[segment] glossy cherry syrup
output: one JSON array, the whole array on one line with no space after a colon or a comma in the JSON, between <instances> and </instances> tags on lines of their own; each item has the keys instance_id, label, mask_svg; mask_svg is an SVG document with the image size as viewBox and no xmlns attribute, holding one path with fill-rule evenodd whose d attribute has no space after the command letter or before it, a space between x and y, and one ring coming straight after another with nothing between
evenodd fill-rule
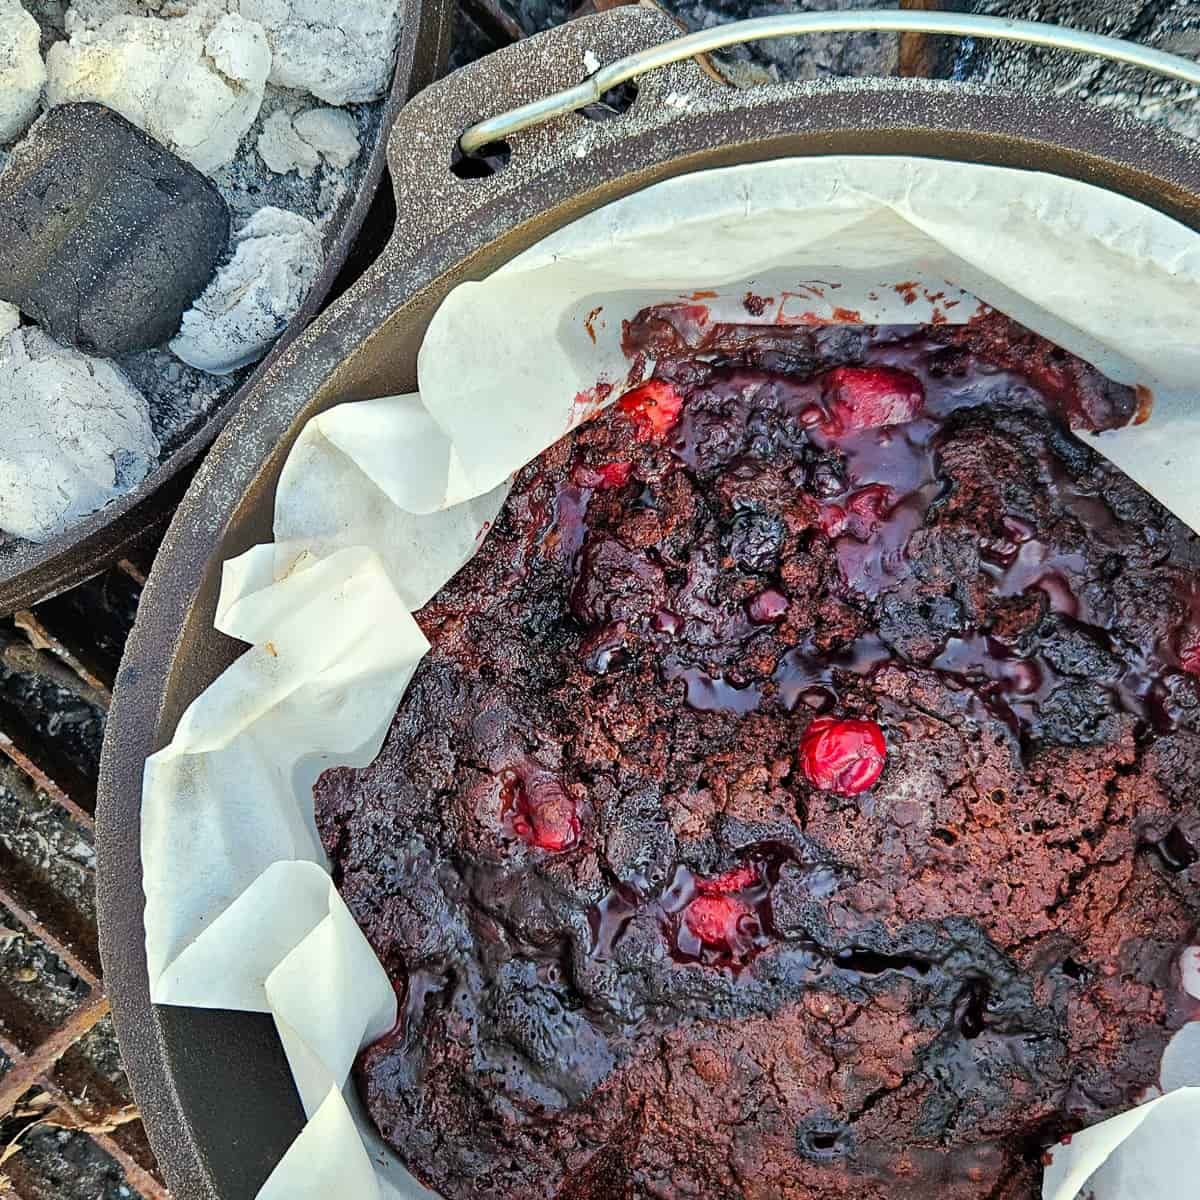
<instances>
[{"instance_id":1,"label":"glossy cherry syrup","mask_svg":"<svg viewBox=\"0 0 1200 1200\"><path fill-rule=\"evenodd\" d=\"M700 875L680 863L664 886L657 891L630 884L613 889L590 913L593 958L602 961L611 959L635 914L651 913L662 930L671 958L679 964L731 969L736 974L773 942L770 900L771 889L782 865L792 856L787 849L764 845L749 852L740 864L725 872L710 876Z\"/></svg>"},{"instance_id":2,"label":"glossy cherry syrup","mask_svg":"<svg viewBox=\"0 0 1200 1200\"><path fill-rule=\"evenodd\" d=\"M946 351L918 327L869 330L862 363L811 374L731 368L698 382L706 397L721 401L725 417L689 407L687 387L673 388L683 399L678 418L664 436L683 470L702 471L719 422L746 420L745 395L766 390L791 415L795 434L776 448L803 457L807 447L833 454L840 465L824 465L811 475L819 532L834 544L840 574L850 592L870 603L900 585L913 570L907 551L912 536L930 524L931 511L944 497L946 484L938 459L938 438L956 414L1011 394L1040 390L1047 416L1078 426L1094 421L1125 419L1097 409L1096 397L1051 363L1000 366L972 353ZM676 660L663 665L666 677L681 680L693 708L747 715L767 702L828 712L839 700L837 679L842 672L864 675L907 658L871 634L854 643L825 651L803 644L786 655L769 683L740 686ZM1091 608L1081 588L1086 566L1081 556L1060 549L1015 511L1002 515L1003 534L981 546L981 580L999 597L1042 596L1047 609L1102 642L1112 636L1108 616ZM1062 678L1040 653L1024 656L983 630L965 636L950 638L928 664L961 687L969 688L1023 740L1036 725L1038 712ZM1200 595L1183 597L1192 619L1168 639L1154 637L1150 623L1143 643L1122 648L1134 667L1096 680L1116 706L1163 732L1174 724L1164 676L1175 670L1200 675ZM709 326L690 313L680 316L665 308L647 317L629 348L658 354L739 352L749 345L786 347L786 331L760 327ZM1103 498L1075 481L1054 455L1043 456L1043 485L1101 544L1116 519ZM780 620L792 599L776 580L745 606L750 628Z\"/></svg>"}]
</instances>

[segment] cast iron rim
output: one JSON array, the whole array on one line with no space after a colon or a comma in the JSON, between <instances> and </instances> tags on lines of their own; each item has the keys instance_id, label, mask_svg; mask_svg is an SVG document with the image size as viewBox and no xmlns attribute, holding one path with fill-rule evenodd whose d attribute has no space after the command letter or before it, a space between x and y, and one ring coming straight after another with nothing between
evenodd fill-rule
<instances>
[{"instance_id":1,"label":"cast iron rim","mask_svg":"<svg viewBox=\"0 0 1200 1200\"><path fill-rule=\"evenodd\" d=\"M139 830L143 759L168 740L181 710L241 648L210 628L218 563L262 537L274 486L268 477L303 421L285 386L289 381L310 399L342 359L379 324L379 314L404 310L420 324L433 312L429 292L448 272L478 257L494 241L519 229L506 257L599 204L646 185L651 167L662 177L720 164L796 153L798 137L808 154L853 153L887 139L899 155L924 139L928 156L1018 165L1080 178L1132 194L1200 230L1200 162L1185 140L1077 103L953 84L890 80L829 81L804 88L804 103L729 95L718 115L679 113L666 137L662 128L624 141L620 153L568 170L556 168L464 205L447 219L444 193L428 199L442 208L434 218L422 202L370 276L277 358L217 443L187 494L160 550L121 669L102 762L98 808L98 892L102 957L127 1070L166 1178L181 1200L249 1200L304 1119L267 1017L163 1008L149 1003L144 946ZM462 111L477 117L497 93L484 85L488 73L552 84L538 75L551 55L533 56L554 38L570 36L567 25L486 59L431 89L415 127L428 119L448 152L463 125ZM656 41L665 31L648 13L627 13L588 20L590 44L603 49L609 33L597 20ZM233 1090L223 1090L231 1075L215 1061L225 1057L255 1064ZM399 199L406 199L398 168L398 129L391 152ZM423 242L412 231L425 220L428 234ZM388 301L389 279L401 299Z\"/></svg>"}]
</instances>

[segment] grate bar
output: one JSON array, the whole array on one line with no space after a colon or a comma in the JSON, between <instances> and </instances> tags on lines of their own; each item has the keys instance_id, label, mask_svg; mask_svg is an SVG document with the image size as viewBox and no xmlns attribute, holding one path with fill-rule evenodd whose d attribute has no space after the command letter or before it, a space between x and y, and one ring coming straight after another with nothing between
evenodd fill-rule
<instances>
[{"instance_id":1,"label":"grate bar","mask_svg":"<svg viewBox=\"0 0 1200 1200\"><path fill-rule=\"evenodd\" d=\"M508 45L523 39L526 33L518 21L508 12L498 0L462 0L461 7L463 12L492 40L500 45Z\"/></svg>"},{"instance_id":2,"label":"grate bar","mask_svg":"<svg viewBox=\"0 0 1200 1200\"><path fill-rule=\"evenodd\" d=\"M81 814L89 831L94 829L94 817L96 785L73 765L60 758L45 769L30 756L30 743L37 745L37 735L4 698L0 696L0 750L6 754L40 786L49 785L44 788L50 796L73 815Z\"/></svg>"},{"instance_id":3,"label":"grate bar","mask_svg":"<svg viewBox=\"0 0 1200 1200\"><path fill-rule=\"evenodd\" d=\"M53 1071L36 1084L44 1088L57 1105L123 1167L128 1181L153 1200L166 1197L166 1190L155 1174L156 1163L140 1118L120 1125L110 1132L101 1128L104 1116L119 1112L127 1107L126 1101L109 1080L94 1070L83 1055L72 1047Z\"/></svg>"},{"instance_id":4,"label":"grate bar","mask_svg":"<svg viewBox=\"0 0 1200 1200\"><path fill-rule=\"evenodd\" d=\"M89 1131L88 1136L121 1167L129 1184L136 1189L145 1200L171 1200L170 1194L163 1183L128 1153L109 1133ZM0 1182L0 1200L20 1200L23 1195L35 1200L41 1200L48 1193L39 1185L40 1181L29 1164L23 1163L19 1155L4 1165L3 1173L11 1180L6 1188ZM55 1084L49 1081L41 1081L39 1085L71 1120L87 1124L79 1111ZM27 1190L23 1192L16 1189L16 1182L21 1182ZM140 1120L133 1124L140 1127Z\"/></svg>"},{"instance_id":5,"label":"grate bar","mask_svg":"<svg viewBox=\"0 0 1200 1200\"><path fill-rule=\"evenodd\" d=\"M145 588L147 581L147 575L142 569L129 559L120 559L116 567L129 577L140 588Z\"/></svg>"},{"instance_id":6,"label":"grate bar","mask_svg":"<svg viewBox=\"0 0 1200 1200\"><path fill-rule=\"evenodd\" d=\"M0 843L0 902L11 918L91 991L65 1022L57 1026L19 994L0 983L0 1049L11 1063L0 1083L0 1120L13 1112L30 1092L43 1092L62 1125L89 1139L123 1174L128 1187L146 1200L169 1200L140 1119L114 1123L114 1115L127 1115L128 1095L114 1084L80 1043L110 1011L101 983L97 934L91 912L15 847ZM110 706L112 680L146 574L131 561L78 590L17 613L0 627L0 666L32 682L32 690L0 694L0 752L88 837L94 832L95 769L89 748L63 740L36 704L38 691L76 700L103 714ZM59 1195L60 1183L36 1155L18 1153L5 1164L0 1195L45 1200Z\"/></svg>"},{"instance_id":7,"label":"grate bar","mask_svg":"<svg viewBox=\"0 0 1200 1200\"><path fill-rule=\"evenodd\" d=\"M30 932L50 949L81 979L93 989L99 986L99 956L96 930L78 918L64 917L60 929L69 923L73 927L70 936L75 943L74 947L50 929L38 915L11 891L11 884L24 873L18 860L12 859L4 846L0 842L0 903ZM46 902L53 903L48 897Z\"/></svg>"},{"instance_id":8,"label":"grate bar","mask_svg":"<svg viewBox=\"0 0 1200 1200\"><path fill-rule=\"evenodd\" d=\"M41 1079L68 1050L110 1011L108 999L103 993L95 994L75 1011L69 1019L31 1051L15 1059L7 1074L0 1078L0 1117L9 1114L24 1094Z\"/></svg>"},{"instance_id":9,"label":"grate bar","mask_svg":"<svg viewBox=\"0 0 1200 1200\"><path fill-rule=\"evenodd\" d=\"M61 1025L0 978L0 1050L11 1063L0 1079L0 1122L21 1107L21 1099L41 1092L46 1098L48 1122L87 1140L122 1173L128 1190L143 1200L170 1200L140 1118L135 1118L129 1094L110 1077L95 1053L106 1054L107 1035L83 1042L110 1010L102 985L97 934L90 908L57 876L29 858L20 841L0 844L0 902L14 925L54 956L90 992ZM127 559L107 574L0 623L0 667L26 682L0 694L0 762L8 759L54 807L40 809L52 821L54 808L65 814L86 839L94 833L95 762L92 743L61 735L50 719L59 701L37 697L60 697L64 706L77 702L103 715L110 707L112 683L146 575L133 559ZM59 1200L63 1183L38 1151L21 1151L0 1168L0 1196L5 1200Z\"/></svg>"},{"instance_id":10,"label":"grate bar","mask_svg":"<svg viewBox=\"0 0 1200 1200\"><path fill-rule=\"evenodd\" d=\"M28 776L35 786L62 808L75 820L90 833L94 833L94 815L82 807L14 743L0 726L0 751ZM94 807L94 787L91 802ZM0 721L4 717L0 711Z\"/></svg>"},{"instance_id":11,"label":"grate bar","mask_svg":"<svg viewBox=\"0 0 1200 1200\"><path fill-rule=\"evenodd\" d=\"M96 671L92 670L48 627L39 614L29 610L21 610L13 615L13 625L24 633L30 645L26 658L30 665L16 668L31 671L39 671L82 698L108 712L112 699L111 689ZM47 654L54 658L47 662Z\"/></svg>"},{"instance_id":12,"label":"grate bar","mask_svg":"<svg viewBox=\"0 0 1200 1200\"><path fill-rule=\"evenodd\" d=\"M51 1035L55 1029L53 1022L49 1021L27 1000L8 986L4 978L0 978L0 1032L7 1038L7 1043L15 1048L17 1058L23 1059L35 1051L40 1042Z\"/></svg>"},{"instance_id":13,"label":"grate bar","mask_svg":"<svg viewBox=\"0 0 1200 1200\"><path fill-rule=\"evenodd\" d=\"M88 1129L86 1119L61 1089L50 1079L42 1079L37 1084L71 1120L84 1129L92 1140L121 1167L127 1182L146 1200L171 1200L170 1194L161 1180L128 1152L112 1134L94 1128ZM7 1200L10 1196L18 1200L22 1194L17 1192L11 1182L5 1187L3 1177L15 1163L13 1159L0 1174L0 1199ZM137 1130L144 1141L145 1136L140 1119L121 1126L122 1130ZM28 1170L17 1167L17 1173L28 1181L30 1177ZM31 1190L28 1194L32 1197L35 1193Z\"/></svg>"},{"instance_id":14,"label":"grate bar","mask_svg":"<svg viewBox=\"0 0 1200 1200\"><path fill-rule=\"evenodd\" d=\"M91 1133L93 1140L121 1166L129 1183L148 1200L171 1200L169 1193L164 1184L133 1158L116 1142L110 1133Z\"/></svg>"}]
</instances>

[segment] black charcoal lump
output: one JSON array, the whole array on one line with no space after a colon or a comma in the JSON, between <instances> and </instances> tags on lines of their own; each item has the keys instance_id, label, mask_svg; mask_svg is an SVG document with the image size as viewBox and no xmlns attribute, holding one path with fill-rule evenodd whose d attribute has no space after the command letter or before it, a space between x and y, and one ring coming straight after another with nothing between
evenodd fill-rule
<instances>
[{"instance_id":1,"label":"black charcoal lump","mask_svg":"<svg viewBox=\"0 0 1200 1200\"><path fill-rule=\"evenodd\" d=\"M207 285L228 245L230 218L225 202L209 179L111 110L93 102L52 108L11 154L0 176L0 297L15 304L57 340L94 355L110 357L161 344L177 332L183 314Z\"/></svg>"}]
</instances>

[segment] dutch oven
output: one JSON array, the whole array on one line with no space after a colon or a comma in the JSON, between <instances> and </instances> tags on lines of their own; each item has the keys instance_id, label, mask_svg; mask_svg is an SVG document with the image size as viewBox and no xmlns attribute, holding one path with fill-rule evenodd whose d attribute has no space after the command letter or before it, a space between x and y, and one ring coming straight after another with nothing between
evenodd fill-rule
<instances>
[{"instance_id":1,"label":"dutch oven","mask_svg":"<svg viewBox=\"0 0 1200 1200\"><path fill-rule=\"evenodd\" d=\"M335 293L346 273L361 269L364 254L373 256L382 241L375 227L388 221L385 207L372 210L386 163L387 134L408 99L442 73L449 47L452 6L449 0L409 0L402 7L402 28L390 90L384 101L375 141L364 149L365 159L356 187L347 194L329 219L332 235L325 238L325 263L295 318L256 371L216 407L210 416L135 489L42 544L16 539L0 547L0 615L7 614L62 591L102 571L133 548L149 531L162 528L185 490L194 465L241 406L257 393L260 377Z\"/></svg>"},{"instance_id":2,"label":"dutch oven","mask_svg":"<svg viewBox=\"0 0 1200 1200\"><path fill-rule=\"evenodd\" d=\"M1125 194L1200 231L1200 151L1181 138L1079 102L958 83L911 79L825 80L738 92L722 88L682 55L770 32L891 27L1021 38L1128 58L1200 82L1199 69L1140 48L1011 22L911 13L825 13L767 19L693 35L682 50L658 45L678 31L658 13L625 9L569 23L470 65L424 91L398 117L387 147L399 215L392 240L367 275L317 321L264 364L182 502L159 553L119 675L101 770L98 813L101 952L124 1059L155 1150L178 1200L250 1200L303 1125L303 1113L269 1016L153 1006L148 994L139 831L143 763L169 741L184 709L243 649L212 629L222 563L271 537L274 487L292 444L309 418L337 403L414 391L418 348L435 309L455 285L484 277L541 238L591 210L663 179L697 170L786 156L846 154L926 156L1053 173ZM615 104L572 112L635 73L641 87L629 110L614 116ZM604 64L658 46L652 54L579 85L592 55ZM494 116L512 103L529 105L520 115L487 122L459 143L471 124Z\"/></svg>"}]
</instances>

